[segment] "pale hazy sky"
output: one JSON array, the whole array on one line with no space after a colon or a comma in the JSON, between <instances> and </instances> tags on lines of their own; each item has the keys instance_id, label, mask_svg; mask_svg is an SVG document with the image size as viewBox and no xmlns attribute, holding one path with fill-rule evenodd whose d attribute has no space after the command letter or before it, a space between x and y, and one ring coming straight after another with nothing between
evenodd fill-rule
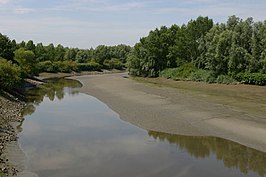
<instances>
[{"instance_id":1,"label":"pale hazy sky","mask_svg":"<svg viewBox=\"0 0 266 177\"><path fill-rule=\"evenodd\" d=\"M94 47L101 44L108 45L126 44L133 45L142 37L147 35L149 31L163 25L169 26L173 24L181 25L200 16L208 16L216 22L225 22L229 16L236 15L244 19L251 16L257 21L266 20L266 0L130 0L126 1L122 0L0 0L0 32L19 42L23 40L27 41L31 39L36 43L41 42L45 44L53 43L71 47L87 48Z\"/></svg>"}]
</instances>

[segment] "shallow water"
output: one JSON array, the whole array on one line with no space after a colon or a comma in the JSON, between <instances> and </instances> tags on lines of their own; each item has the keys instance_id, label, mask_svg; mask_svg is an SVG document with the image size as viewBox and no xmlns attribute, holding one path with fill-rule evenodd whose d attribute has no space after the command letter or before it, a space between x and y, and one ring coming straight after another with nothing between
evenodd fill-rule
<instances>
[{"instance_id":1,"label":"shallow water","mask_svg":"<svg viewBox=\"0 0 266 177\"><path fill-rule=\"evenodd\" d=\"M67 80L59 80L55 83L48 84L37 89L32 90L28 93L29 105L24 112L26 118L22 126L19 141L28 158L27 169L36 173L41 177L85 177L89 176L96 177L179 177L183 176L192 177L199 177L260 176L266 176L266 154L261 152L227 140L213 137L193 137L177 135L172 135L164 133L143 130L119 119L119 115L113 111L106 105L94 97L77 92L74 87L80 87L80 84L75 81Z\"/></svg>"}]
</instances>

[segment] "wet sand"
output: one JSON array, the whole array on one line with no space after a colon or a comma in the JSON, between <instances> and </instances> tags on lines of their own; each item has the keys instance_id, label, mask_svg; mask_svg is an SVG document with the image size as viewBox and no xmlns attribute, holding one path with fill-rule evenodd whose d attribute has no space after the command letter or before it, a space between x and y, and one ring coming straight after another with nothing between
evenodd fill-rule
<instances>
[{"instance_id":1,"label":"wet sand","mask_svg":"<svg viewBox=\"0 0 266 177\"><path fill-rule=\"evenodd\" d=\"M147 130L163 132L173 134L197 136L213 136L231 140L266 153L266 87L239 85L225 85L185 82L179 82L163 79L136 79L142 81L140 82L135 79L125 77L126 73L120 74L96 75L71 77L82 82L83 86L79 91L94 96L106 104L113 110L119 114L121 119Z\"/></svg>"}]
</instances>

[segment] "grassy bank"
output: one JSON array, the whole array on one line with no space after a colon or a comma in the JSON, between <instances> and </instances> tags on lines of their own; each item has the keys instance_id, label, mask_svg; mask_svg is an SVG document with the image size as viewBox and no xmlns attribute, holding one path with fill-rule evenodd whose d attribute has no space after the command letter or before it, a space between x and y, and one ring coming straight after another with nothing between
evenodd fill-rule
<instances>
[{"instance_id":1,"label":"grassy bank","mask_svg":"<svg viewBox=\"0 0 266 177\"><path fill-rule=\"evenodd\" d=\"M196 68L192 63L188 63L176 68L167 68L160 72L160 76L166 78L170 78L177 81L181 80L182 81L194 81L210 83L229 84L235 84L240 83L254 85L258 85L262 86L266 85L266 74L258 73L239 73L235 75L216 75L213 71L200 69Z\"/></svg>"},{"instance_id":2,"label":"grassy bank","mask_svg":"<svg viewBox=\"0 0 266 177\"><path fill-rule=\"evenodd\" d=\"M266 111L266 97L265 99L266 92L266 88L261 86L249 85L238 84L234 85L218 84L209 84L204 82L184 81L176 81L171 79L167 79L162 77L155 78L151 78L133 77L133 79L139 82L150 84L161 87L169 87L175 89L179 92L185 93L209 102L213 101L228 107L233 107L233 109L240 109L253 112L254 114L259 116L265 119Z\"/></svg>"}]
</instances>

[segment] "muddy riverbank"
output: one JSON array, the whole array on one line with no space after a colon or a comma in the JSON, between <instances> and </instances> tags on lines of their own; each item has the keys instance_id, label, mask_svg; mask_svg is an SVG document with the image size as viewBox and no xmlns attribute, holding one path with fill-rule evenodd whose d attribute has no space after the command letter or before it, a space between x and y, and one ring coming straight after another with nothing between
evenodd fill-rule
<instances>
[{"instance_id":1,"label":"muddy riverbank","mask_svg":"<svg viewBox=\"0 0 266 177\"><path fill-rule=\"evenodd\" d=\"M169 82L177 87L167 85L161 82L157 83L147 84L149 81L137 82L129 78L124 74L110 74L112 75L81 76L72 78L82 81L83 85L80 91L96 97L108 105L113 110L119 114L122 119L147 130L156 131L174 134L196 136L213 136L231 140L255 149L266 152L266 136L266 102L265 98L266 92L266 87L255 87L243 85L236 86L228 85L213 85L201 83L180 83L173 81L162 81Z\"/></svg>"},{"instance_id":2,"label":"muddy riverbank","mask_svg":"<svg viewBox=\"0 0 266 177\"><path fill-rule=\"evenodd\" d=\"M23 120L21 113L25 105L25 103L21 101L9 94L4 92L2 92L0 96L0 176L4 176L7 175L9 176L16 175L18 171L14 164L9 160L9 155L7 152L7 147L11 144L17 141L17 131L14 125L17 124L21 123Z\"/></svg>"}]
</instances>

